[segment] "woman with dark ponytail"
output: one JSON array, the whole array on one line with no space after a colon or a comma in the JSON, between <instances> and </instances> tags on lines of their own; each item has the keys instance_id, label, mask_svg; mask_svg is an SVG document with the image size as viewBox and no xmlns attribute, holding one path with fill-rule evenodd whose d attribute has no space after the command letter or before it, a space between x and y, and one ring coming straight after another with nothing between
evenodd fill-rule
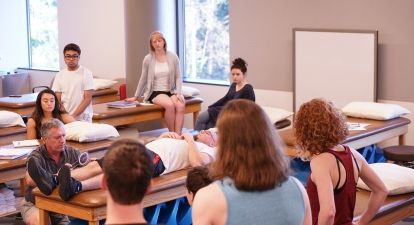
<instances>
[{"instance_id":1,"label":"woman with dark ponytail","mask_svg":"<svg viewBox=\"0 0 414 225\"><path fill-rule=\"evenodd\" d=\"M241 58L237 58L233 60L231 68L231 84L229 89L226 95L222 98L213 104L209 106L207 111L201 113L197 120L195 127L195 130L205 130L214 127L219 114L224 105L231 100L236 99L247 99L255 102L255 96L253 86L249 84L246 79L247 74L247 63Z\"/></svg>"}]
</instances>

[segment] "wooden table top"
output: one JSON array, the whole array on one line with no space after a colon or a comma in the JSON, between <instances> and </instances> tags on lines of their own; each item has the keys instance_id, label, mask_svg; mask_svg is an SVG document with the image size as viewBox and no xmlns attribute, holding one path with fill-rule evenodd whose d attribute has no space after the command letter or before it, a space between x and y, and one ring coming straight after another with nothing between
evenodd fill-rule
<instances>
[{"instance_id":1,"label":"wooden table top","mask_svg":"<svg viewBox=\"0 0 414 225\"><path fill-rule=\"evenodd\" d=\"M366 123L371 125L366 127L366 130L351 131L346 139L343 143L345 144L352 141L373 135L382 132L398 127L410 124L411 121L407 118L401 117L389 120L382 121L378 120L374 120L358 118L348 117L347 120L348 122L359 123ZM294 133L293 128L290 128L279 131L279 134L288 146L296 146L296 138L294 137Z\"/></svg>"},{"instance_id":2,"label":"wooden table top","mask_svg":"<svg viewBox=\"0 0 414 225\"><path fill-rule=\"evenodd\" d=\"M15 108L20 108L31 107L35 105L36 100L38 93L27 93L29 94L24 94L19 97L1 97L0 100L0 107ZM118 91L114 89L110 88L105 88L107 89L93 90L93 97L97 97L105 95L113 95L118 93Z\"/></svg>"},{"instance_id":3,"label":"wooden table top","mask_svg":"<svg viewBox=\"0 0 414 225\"><path fill-rule=\"evenodd\" d=\"M118 109L120 108L111 108L107 106L107 103L100 103L102 104L97 104L93 105L93 114L94 112L93 119L96 120L102 120L110 118L130 115L135 114L139 114L147 112L159 111L164 109L160 106L155 104L147 105L138 105L135 107ZM204 101L200 98L196 97L191 97L193 98L186 99L186 103L187 107L188 105L199 104L203 102Z\"/></svg>"}]
</instances>

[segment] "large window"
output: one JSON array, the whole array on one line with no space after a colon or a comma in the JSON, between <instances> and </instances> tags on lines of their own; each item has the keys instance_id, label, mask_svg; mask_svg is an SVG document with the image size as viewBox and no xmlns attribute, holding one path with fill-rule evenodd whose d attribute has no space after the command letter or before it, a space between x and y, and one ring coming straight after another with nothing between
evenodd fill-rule
<instances>
[{"instance_id":1,"label":"large window","mask_svg":"<svg viewBox=\"0 0 414 225\"><path fill-rule=\"evenodd\" d=\"M207 83L228 84L229 66L229 21L228 0L179 0L179 10L180 36L179 40L183 40L183 43L179 43L180 49L180 56L183 63L184 81Z\"/></svg>"},{"instance_id":2,"label":"large window","mask_svg":"<svg viewBox=\"0 0 414 225\"><path fill-rule=\"evenodd\" d=\"M28 21L29 55L29 67L35 69L50 69L55 70L59 68L58 34L57 13L57 0L27 0L28 6Z\"/></svg>"}]
</instances>

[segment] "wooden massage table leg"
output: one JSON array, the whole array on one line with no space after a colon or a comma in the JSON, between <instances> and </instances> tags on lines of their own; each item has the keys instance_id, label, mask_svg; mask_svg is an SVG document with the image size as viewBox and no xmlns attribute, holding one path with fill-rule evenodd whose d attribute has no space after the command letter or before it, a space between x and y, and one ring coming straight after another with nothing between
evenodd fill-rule
<instances>
[{"instance_id":1,"label":"wooden massage table leg","mask_svg":"<svg viewBox=\"0 0 414 225\"><path fill-rule=\"evenodd\" d=\"M195 111L197 112L193 112L193 127L195 127L196 123L199 113L199 111Z\"/></svg>"},{"instance_id":2,"label":"wooden massage table leg","mask_svg":"<svg viewBox=\"0 0 414 225\"><path fill-rule=\"evenodd\" d=\"M403 134L399 136L398 137L398 141L399 145L406 145L406 136L407 135Z\"/></svg>"},{"instance_id":3,"label":"wooden massage table leg","mask_svg":"<svg viewBox=\"0 0 414 225\"><path fill-rule=\"evenodd\" d=\"M39 225L45 225L49 224L49 215L47 211L42 209L39 209Z\"/></svg>"},{"instance_id":4,"label":"wooden massage table leg","mask_svg":"<svg viewBox=\"0 0 414 225\"><path fill-rule=\"evenodd\" d=\"M19 191L22 196L26 195L25 194L25 189L26 185L25 180L24 178L21 178L20 181Z\"/></svg>"}]
</instances>

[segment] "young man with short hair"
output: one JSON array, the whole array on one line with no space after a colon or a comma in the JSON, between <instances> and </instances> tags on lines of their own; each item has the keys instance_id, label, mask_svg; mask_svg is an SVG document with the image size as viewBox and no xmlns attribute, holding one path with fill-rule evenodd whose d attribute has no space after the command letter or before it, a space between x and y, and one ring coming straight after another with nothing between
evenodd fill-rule
<instances>
[{"instance_id":1,"label":"young man with short hair","mask_svg":"<svg viewBox=\"0 0 414 225\"><path fill-rule=\"evenodd\" d=\"M93 77L91 71L79 64L81 50L79 46L73 43L70 43L64 47L63 53L64 57L64 61L68 68L62 70L55 76L52 88L55 91L59 101L69 114L77 120L83 121L92 122L93 111L92 106Z\"/></svg>"}]
</instances>

